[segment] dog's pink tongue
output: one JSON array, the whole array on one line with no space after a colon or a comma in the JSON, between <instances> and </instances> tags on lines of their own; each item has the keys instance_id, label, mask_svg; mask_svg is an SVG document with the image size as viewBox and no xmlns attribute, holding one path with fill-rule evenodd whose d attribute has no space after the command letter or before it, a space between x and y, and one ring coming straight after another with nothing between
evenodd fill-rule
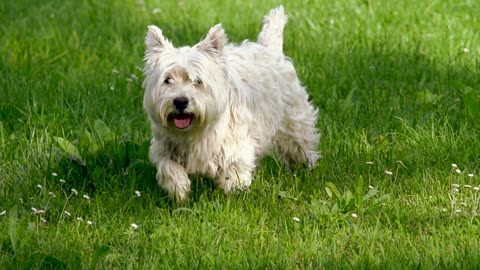
<instances>
[{"instance_id":1,"label":"dog's pink tongue","mask_svg":"<svg viewBox=\"0 0 480 270\"><path fill-rule=\"evenodd\" d=\"M186 128L191 125L191 120L192 118L190 114L178 114L174 116L174 124L177 128L182 129Z\"/></svg>"}]
</instances>

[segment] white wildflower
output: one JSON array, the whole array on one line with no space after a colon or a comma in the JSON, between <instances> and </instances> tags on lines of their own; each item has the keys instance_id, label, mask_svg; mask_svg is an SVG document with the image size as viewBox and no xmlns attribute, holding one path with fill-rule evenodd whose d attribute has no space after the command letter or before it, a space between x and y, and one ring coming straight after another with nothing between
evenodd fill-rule
<instances>
[{"instance_id":1,"label":"white wildflower","mask_svg":"<svg viewBox=\"0 0 480 270\"><path fill-rule=\"evenodd\" d=\"M466 53L468 53L469 52L469 48L463 48L463 52Z\"/></svg>"},{"instance_id":2,"label":"white wildflower","mask_svg":"<svg viewBox=\"0 0 480 270\"><path fill-rule=\"evenodd\" d=\"M297 217L293 217L293 220L297 222L300 222L300 219Z\"/></svg>"},{"instance_id":3,"label":"white wildflower","mask_svg":"<svg viewBox=\"0 0 480 270\"><path fill-rule=\"evenodd\" d=\"M84 194L83 196L86 200L90 200L90 196L89 198L88 194Z\"/></svg>"},{"instance_id":4,"label":"white wildflower","mask_svg":"<svg viewBox=\"0 0 480 270\"><path fill-rule=\"evenodd\" d=\"M455 212L457 213L461 213L461 209L456 209Z\"/></svg>"},{"instance_id":5,"label":"white wildflower","mask_svg":"<svg viewBox=\"0 0 480 270\"><path fill-rule=\"evenodd\" d=\"M478 191L480 190L480 187L474 187L473 190Z\"/></svg>"},{"instance_id":6,"label":"white wildflower","mask_svg":"<svg viewBox=\"0 0 480 270\"><path fill-rule=\"evenodd\" d=\"M135 191L135 195L139 197L141 196L141 195L140 191L136 190Z\"/></svg>"},{"instance_id":7,"label":"white wildflower","mask_svg":"<svg viewBox=\"0 0 480 270\"><path fill-rule=\"evenodd\" d=\"M352 213L351 216L354 218L358 218L358 215L356 213Z\"/></svg>"},{"instance_id":8,"label":"white wildflower","mask_svg":"<svg viewBox=\"0 0 480 270\"><path fill-rule=\"evenodd\" d=\"M5 215L7 212L7 210L3 210L5 211L0 212L0 216Z\"/></svg>"},{"instance_id":9,"label":"white wildflower","mask_svg":"<svg viewBox=\"0 0 480 270\"><path fill-rule=\"evenodd\" d=\"M386 170L385 169L385 174L389 175L393 175L393 172Z\"/></svg>"},{"instance_id":10,"label":"white wildflower","mask_svg":"<svg viewBox=\"0 0 480 270\"><path fill-rule=\"evenodd\" d=\"M457 188L461 186L460 185L455 183L453 184L452 185L453 188Z\"/></svg>"},{"instance_id":11,"label":"white wildflower","mask_svg":"<svg viewBox=\"0 0 480 270\"><path fill-rule=\"evenodd\" d=\"M468 177L474 177L474 174L470 173L469 175L468 173Z\"/></svg>"},{"instance_id":12,"label":"white wildflower","mask_svg":"<svg viewBox=\"0 0 480 270\"><path fill-rule=\"evenodd\" d=\"M374 189L374 187L370 185L367 187L370 189Z\"/></svg>"},{"instance_id":13,"label":"white wildflower","mask_svg":"<svg viewBox=\"0 0 480 270\"><path fill-rule=\"evenodd\" d=\"M34 208L36 207L32 207L31 210L32 210L34 214L44 214L45 212L45 210Z\"/></svg>"},{"instance_id":14,"label":"white wildflower","mask_svg":"<svg viewBox=\"0 0 480 270\"><path fill-rule=\"evenodd\" d=\"M112 74L117 74L120 72L116 69L113 69L112 72Z\"/></svg>"},{"instance_id":15,"label":"white wildflower","mask_svg":"<svg viewBox=\"0 0 480 270\"><path fill-rule=\"evenodd\" d=\"M56 196L53 192L49 191L48 193L51 197L55 198Z\"/></svg>"},{"instance_id":16,"label":"white wildflower","mask_svg":"<svg viewBox=\"0 0 480 270\"><path fill-rule=\"evenodd\" d=\"M45 223L48 221L42 217L40 217L41 222Z\"/></svg>"},{"instance_id":17,"label":"white wildflower","mask_svg":"<svg viewBox=\"0 0 480 270\"><path fill-rule=\"evenodd\" d=\"M454 163L450 165L453 167L454 168L458 168L457 164Z\"/></svg>"},{"instance_id":18,"label":"white wildflower","mask_svg":"<svg viewBox=\"0 0 480 270\"><path fill-rule=\"evenodd\" d=\"M40 189L43 189L42 185L38 184L35 186Z\"/></svg>"},{"instance_id":19,"label":"white wildflower","mask_svg":"<svg viewBox=\"0 0 480 270\"><path fill-rule=\"evenodd\" d=\"M139 226L137 224L133 223L129 226L134 229L138 229Z\"/></svg>"},{"instance_id":20,"label":"white wildflower","mask_svg":"<svg viewBox=\"0 0 480 270\"><path fill-rule=\"evenodd\" d=\"M81 221L83 221L83 218L81 217L77 217L76 220Z\"/></svg>"},{"instance_id":21,"label":"white wildflower","mask_svg":"<svg viewBox=\"0 0 480 270\"><path fill-rule=\"evenodd\" d=\"M465 184L464 187L467 188L472 188L472 186L470 185Z\"/></svg>"},{"instance_id":22,"label":"white wildflower","mask_svg":"<svg viewBox=\"0 0 480 270\"><path fill-rule=\"evenodd\" d=\"M455 172L459 174L462 172L460 169L456 169Z\"/></svg>"},{"instance_id":23,"label":"white wildflower","mask_svg":"<svg viewBox=\"0 0 480 270\"><path fill-rule=\"evenodd\" d=\"M153 14L156 14L161 12L161 9L159 8L154 8L152 11Z\"/></svg>"},{"instance_id":24,"label":"white wildflower","mask_svg":"<svg viewBox=\"0 0 480 270\"><path fill-rule=\"evenodd\" d=\"M372 161L366 161L366 164L368 165L372 165L375 163Z\"/></svg>"},{"instance_id":25,"label":"white wildflower","mask_svg":"<svg viewBox=\"0 0 480 270\"><path fill-rule=\"evenodd\" d=\"M53 172L52 175L53 177L57 177L59 175L57 173Z\"/></svg>"},{"instance_id":26,"label":"white wildflower","mask_svg":"<svg viewBox=\"0 0 480 270\"><path fill-rule=\"evenodd\" d=\"M60 179L59 181L62 185L63 184L66 182L64 179Z\"/></svg>"},{"instance_id":27,"label":"white wildflower","mask_svg":"<svg viewBox=\"0 0 480 270\"><path fill-rule=\"evenodd\" d=\"M459 189L457 188L452 188L452 191L455 192L459 192Z\"/></svg>"},{"instance_id":28,"label":"white wildflower","mask_svg":"<svg viewBox=\"0 0 480 270\"><path fill-rule=\"evenodd\" d=\"M74 195L78 195L78 191L76 189L72 188L71 191Z\"/></svg>"},{"instance_id":29,"label":"white wildflower","mask_svg":"<svg viewBox=\"0 0 480 270\"><path fill-rule=\"evenodd\" d=\"M65 215L70 216L71 216L71 213L70 212L65 210L64 213Z\"/></svg>"},{"instance_id":30,"label":"white wildflower","mask_svg":"<svg viewBox=\"0 0 480 270\"><path fill-rule=\"evenodd\" d=\"M88 225L93 225L93 222L89 220L87 222Z\"/></svg>"}]
</instances>

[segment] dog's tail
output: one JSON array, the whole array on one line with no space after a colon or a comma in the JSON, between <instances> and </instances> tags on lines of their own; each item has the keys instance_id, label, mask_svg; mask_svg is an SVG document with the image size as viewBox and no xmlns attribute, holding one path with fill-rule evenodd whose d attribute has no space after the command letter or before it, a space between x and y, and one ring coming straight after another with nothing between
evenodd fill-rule
<instances>
[{"instance_id":1,"label":"dog's tail","mask_svg":"<svg viewBox=\"0 0 480 270\"><path fill-rule=\"evenodd\" d=\"M257 43L269 48L276 50L283 51L283 33L284 27L288 19L284 12L284 8L280 5L269 12L269 14L264 17L264 22L262 30L259 35Z\"/></svg>"}]
</instances>

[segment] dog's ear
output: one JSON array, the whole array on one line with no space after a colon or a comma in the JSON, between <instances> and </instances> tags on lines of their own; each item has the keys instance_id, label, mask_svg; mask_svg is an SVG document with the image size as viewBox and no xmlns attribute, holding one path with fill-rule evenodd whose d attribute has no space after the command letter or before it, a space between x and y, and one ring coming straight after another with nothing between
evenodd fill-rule
<instances>
[{"instance_id":1,"label":"dog's ear","mask_svg":"<svg viewBox=\"0 0 480 270\"><path fill-rule=\"evenodd\" d=\"M148 25L148 31L145 40L145 42L147 49L160 48L160 49L167 48L173 48L173 46L171 42L163 36L162 31L161 29L154 25L150 25L149 27Z\"/></svg>"},{"instance_id":2,"label":"dog's ear","mask_svg":"<svg viewBox=\"0 0 480 270\"><path fill-rule=\"evenodd\" d=\"M204 39L199 43L198 44L198 48L208 53L213 53L217 54L222 51L227 41L227 38L224 30L221 24L217 24L210 29L205 39Z\"/></svg>"}]
</instances>

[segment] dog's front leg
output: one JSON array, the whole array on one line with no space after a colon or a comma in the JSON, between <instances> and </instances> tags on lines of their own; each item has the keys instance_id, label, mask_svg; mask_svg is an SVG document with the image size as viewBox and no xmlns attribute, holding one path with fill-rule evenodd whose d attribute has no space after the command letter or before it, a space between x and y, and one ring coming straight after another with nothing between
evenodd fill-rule
<instances>
[{"instance_id":1,"label":"dog's front leg","mask_svg":"<svg viewBox=\"0 0 480 270\"><path fill-rule=\"evenodd\" d=\"M188 177L188 175L184 167L172 160L168 159L160 159L157 165L157 179L160 186L168 193L169 197L178 201L182 201L186 200L189 192L191 183Z\"/></svg>"},{"instance_id":2,"label":"dog's front leg","mask_svg":"<svg viewBox=\"0 0 480 270\"><path fill-rule=\"evenodd\" d=\"M252 174L251 170L246 169L239 169L237 165L233 165L223 171L221 175L215 179L215 183L217 187L223 189L227 195L228 194L238 189L241 190L247 189L251 183Z\"/></svg>"},{"instance_id":3,"label":"dog's front leg","mask_svg":"<svg viewBox=\"0 0 480 270\"><path fill-rule=\"evenodd\" d=\"M246 189L251 185L252 179L252 174L255 168L255 155L253 145L250 141L243 144L239 144L234 147L230 146L230 151L225 151L230 154L224 159L228 161L223 166L215 180L216 186L223 189L228 194L238 189L242 190Z\"/></svg>"}]
</instances>

